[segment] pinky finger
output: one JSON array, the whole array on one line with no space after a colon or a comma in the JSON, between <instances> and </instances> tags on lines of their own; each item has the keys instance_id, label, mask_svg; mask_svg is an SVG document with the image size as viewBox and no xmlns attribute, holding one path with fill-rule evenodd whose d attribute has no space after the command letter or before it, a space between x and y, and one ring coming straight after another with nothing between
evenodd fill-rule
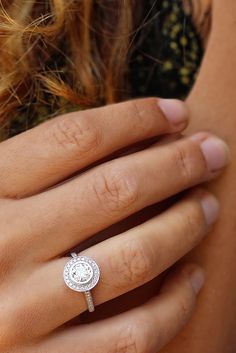
<instances>
[{"instance_id":1,"label":"pinky finger","mask_svg":"<svg viewBox=\"0 0 236 353\"><path fill-rule=\"evenodd\" d=\"M87 325L82 325L78 327L70 328L55 334L30 349L27 353L39 353L43 352L52 353L66 353L70 352L77 353L85 352L94 353L126 352L139 353L156 353L172 339L182 328L187 322L190 317L195 305L196 297L202 286L204 281L204 275L201 269L195 265L184 265L168 277L163 286L159 295L141 306L114 317Z\"/></svg>"}]
</instances>

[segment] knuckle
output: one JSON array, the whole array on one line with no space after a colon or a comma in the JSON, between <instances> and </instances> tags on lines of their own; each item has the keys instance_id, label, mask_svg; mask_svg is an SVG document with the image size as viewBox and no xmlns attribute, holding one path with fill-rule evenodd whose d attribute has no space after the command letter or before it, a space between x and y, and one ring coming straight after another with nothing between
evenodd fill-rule
<instances>
[{"instance_id":1,"label":"knuckle","mask_svg":"<svg viewBox=\"0 0 236 353\"><path fill-rule=\"evenodd\" d=\"M188 201L185 206L185 210L183 214L183 212L179 212L178 221L178 225L179 223L181 233L185 235L186 239L186 240L191 248L197 245L200 240L205 232L206 232L206 224L205 219L203 215L201 207L198 201L196 200L188 200Z\"/></svg>"},{"instance_id":2,"label":"knuckle","mask_svg":"<svg viewBox=\"0 0 236 353\"><path fill-rule=\"evenodd\" d=\"M81 114L79 117L75 115L66 115L59 118L54 123L52 127L52 134L53 142L56 141L56 144L61 147L67 151L70 150L74 151L78 154L79 153L85 154L94 150L100 145L101 141L101 134L97 127L92 123L92 119L89 118L89 116Z\"/></svg>"},{"instance_id":3,"label":"knuckle","mask_svg":"<svg viewBox=\"0 0 236 353\"><path fill-rule=\"evenodd\" d=\"M157 121L155 112L157 111L157 106L156 99L154 98L145 98L147 99L143 99L135 100L131 101L131 111L133 115L135 115L136 120L139 128L141 130L146 134L153 133L154 126L156 125L156 121Z\"/></svg>"},{"instance_id":4,"label":"knuckle","mask_svg":"<svg viewBox=\"0 0 236 353\"><path fill-rule=\"evenodd\" d=\"M199 237L205 229L205 225L203 222L203 218L201 214L200 213L200 205L199 207L195 206L190 206L189 204L189 208L184 220L185 224L185 233L190 235L190 236L192 240L193 246L197 243L199 239L198 240Z\"/></svg>"},{"instance_id":5,"label":"knuckle","mask_svg":"<svg viewBox=\"0 0 236 353\"><path fill-rule=\"evenodd\" d=\"M190 297L186 296L179 296L177 300L177 305L176 318L177 322L181 323L183 325L186 323L192 311L192 300Z\"/></svg>"},{"instance_id":6,"label":"knuckle","mask_svg":"<svg viewBox=\"0 0 236 353\"><path fill-rule=\"evenodd\" d=\"M138 195L138 188L134 176L130 174L124 170L117 170L111 168L110 170L101 171L96 175L95 180L93 184L93 190L101 206L110 212L115 213L122 211L122 210L130 207L134 204L137 199Z\"/></svg>"},{"instance_id":7,"label":"knuckle","mask_svg":"<svg viewBox=\"0 0 236 353\"><path fill-rule=\"evenodd\" d=\"M179 298L178 305L179 316L184 318L188 316L189 310L189 306L187 301L186 298Z\"/></svg>"},{"instance_id":8,"label":"knuckle","mask_svg":"<svg viewBox=\"0 0 236 353\"><path fill-rule=\"evenodd\" d=\"M191 241L191 246L192 248L195 244L196 245L198 239L197 235L199 235L199 227L196 221L192 215L188 214L186 214L184 227L182 228L185 228L184 234L189 234L189 237Z\"/></svg>"},{"instance_id":9,"label":"knuckle","mask_svg":"<svg viewBox=\"0 0 236 353\"><path fill-rule=\"evenodd\" d=\"M116 285L120 287L127 287L127 284L131 285L135 287L148 281L151 277L153 270L153 260L152 255L146 246L145 246L142 241L131 239L122 243L119 255L118 260L113 257L111 260L112 266L119 274L119 278L116 282Z\"/></svg>"},{"instance_id":10,"label":"knuckle","mask_svg":"<svg viewBox=\"0 0 236 353\"><path fill-rule=\"evenodd\" d=\"M194 179L194 175L193 164L191 159L190 154L183 144L176 143L174 149L174 161L177 166L177 169L179 173L180 171L181 178L184 184L187 185L191 185Z\"/></svg>"},{"instance_id":11,"label":"knuckle","mask_svg":"<svg viewBox=\"0 0 236 353\"><path fill-rule=\"evenodd\" d=\"M139 121L142 124L140 125L145 125L143 121L147 119L144 119L145 113L144 115L145 109L144 111L143 106L140 102L140 101L133 100L131 103L131 109L136 117Z\"/></svg>"},{"instance_id":12,"label":"knuckle","mask_svg":"<svg viewBox=\"0 0 236 353\"><path fill-rule=\"evenodd\" d=\"M175 164L180 175L183 183L187 186L195 184L203 179L208 171L207 164L199 147L190 140L186 140L179 142L175 143L174 147L174 151L173 155Z\"/></svg>"},{"instance_id":13,"label":"knuckle","mask_svg":"<svg viewBox=\"0 0 236 353\"><path fill-rule=\"evenodd\" d=\"M132 322L131 324L127 324L121 329L119 333L116 341L114 345L114 350L113 348L112 353L146 353L149 351L147 350L148 342L147 336L145 333L145 329L141 331L140 327L144 328L146 326L141 323Z\"/></svg>"}]
</instances>

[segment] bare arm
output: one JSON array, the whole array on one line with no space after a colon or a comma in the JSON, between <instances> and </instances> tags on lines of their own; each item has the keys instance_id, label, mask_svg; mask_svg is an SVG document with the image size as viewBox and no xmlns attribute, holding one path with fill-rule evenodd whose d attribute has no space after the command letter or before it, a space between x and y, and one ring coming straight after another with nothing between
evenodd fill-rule
<instances>
[{"instance_id":1,"label":"bare arm","mask_svg":"<svg viewBox=\"0 0 236 353\"><path fill-rule=\"evenodd\" d=\"M221 218L211 236L195 252L190 255L191 259L196 260L202 263L207 273L207 284L201 296L197 310L191 322L181 334L162 353L234 353L236 349L236 337L235 333L236 323L236 277L235 273L236 255L236 131L236 118L235 114L236 98L236 0L213 0L213 21L212 32L197 82L188 99L188 103L192 114L192 121L189 132L208 130L217 134L225 139L229 143L232 154L232 165L221 179L208 186L219 197L221 205Z\"/></svg>"}]
</instances>

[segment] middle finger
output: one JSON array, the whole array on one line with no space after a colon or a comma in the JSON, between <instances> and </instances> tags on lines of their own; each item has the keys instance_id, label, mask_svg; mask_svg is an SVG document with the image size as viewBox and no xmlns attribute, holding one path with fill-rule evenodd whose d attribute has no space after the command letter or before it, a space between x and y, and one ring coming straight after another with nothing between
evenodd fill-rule
<instances>
[{"instance_id":1,"label":"middle finger","mask_svg":"<svg viewBox=\"0 0 236 353\"><path fill-rule=\"evenodd\" d=\"M228 151L224 142L211 135L202 133L191 138L187 138L165 146L153 147L143 151L108 162L91 170L68 182L53 189L26 199L18 200L18 214L21 218L21 232L25 237L25 244L31 247L31 253L38 256L40 260L54 257L77 245L94 234L140 210L147 206L161 201L185 189L217 176L221 168L228 163Z\"/></svg>"}]
</instances>

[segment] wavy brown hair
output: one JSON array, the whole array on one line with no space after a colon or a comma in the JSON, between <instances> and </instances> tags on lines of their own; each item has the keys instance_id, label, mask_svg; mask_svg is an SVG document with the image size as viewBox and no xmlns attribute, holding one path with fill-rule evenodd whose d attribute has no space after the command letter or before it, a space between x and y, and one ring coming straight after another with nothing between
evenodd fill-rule
<instances>
[{"instance_id":1,"label":"wavy brown hair","mask_svg":"<svg viewBox=\"0 0 236 353\"><path fill-rule=\"evenodd\" d=\"M1 0L0 6L0 123L3 127L15 114L21 107L33 103L52 104L58 96L66 102L83 107L89 107L118 101L123 94L127 57L132 36L133 21L132 12L133 5L131 0L12 0ZM45 101L45 92L54 99Z\"/></svg>"}]
</instances>

